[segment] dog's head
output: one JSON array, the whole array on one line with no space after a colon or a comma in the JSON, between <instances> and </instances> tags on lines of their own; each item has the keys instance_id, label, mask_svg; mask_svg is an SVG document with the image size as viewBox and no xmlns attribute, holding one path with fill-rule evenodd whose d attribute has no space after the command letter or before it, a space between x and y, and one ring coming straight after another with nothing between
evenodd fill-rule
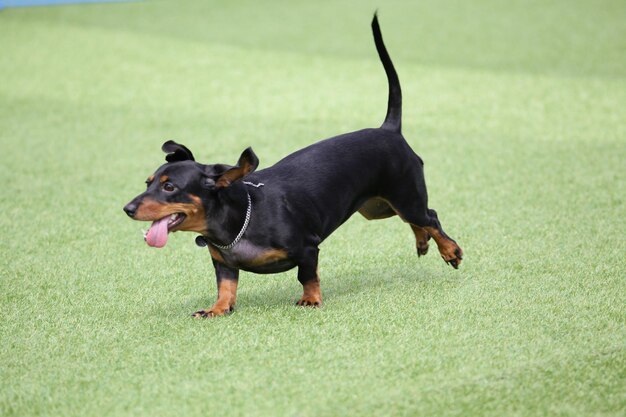
<instances>
[{"instance_id":1,"label":"dog's head","mask_svg":"<svg viewBox=\"0 0 626 417\"><path fill-rule=\"evenodd\" d=\"M147 190L136 197L123 208L128 216L136 220L153 222L145 237L146 242L152 247L163 247L167 243L168 233L176 231L191 231L207 235L209 228L208 220L214 214L218 215L222 204L227 204L230 199L225 196L232 191L239 180L252 172L257 168L259 160L250 147L244 150L235 166L222 164L206 165L196 162L191 151L186 147L173 141L163 143L162 149L166 154L167 163L161 166L147 180Z\"/></svg>"}]
</instances>

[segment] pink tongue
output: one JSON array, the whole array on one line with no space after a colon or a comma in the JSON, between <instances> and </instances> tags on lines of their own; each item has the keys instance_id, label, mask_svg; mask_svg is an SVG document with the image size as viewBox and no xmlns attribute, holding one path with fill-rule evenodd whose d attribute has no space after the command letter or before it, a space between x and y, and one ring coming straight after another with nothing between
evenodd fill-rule
<instances>
[{"instance_id":1,"label":"pink tongue","mask_svg":"<svg viewBox=\"0 0 626 417\"><path fill-rule=\"evenodd\" d=\"M146 241L149 246L160 248L166 245L168 237L168 227L169 215L159 220L153 222L146 236Z\"/></svg>"}]
</instances>

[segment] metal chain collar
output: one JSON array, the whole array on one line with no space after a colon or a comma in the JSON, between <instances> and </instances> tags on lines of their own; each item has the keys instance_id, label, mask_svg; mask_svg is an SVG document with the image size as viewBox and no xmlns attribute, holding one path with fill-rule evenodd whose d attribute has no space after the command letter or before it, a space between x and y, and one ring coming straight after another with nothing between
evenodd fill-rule
<instances>
[{"instance_id":1,"label":"metal chain collar","mask_svg":"<svg viewBox=\"0 0 626 417\"><path fill-rule=\"evenodd\" d=\"M219 249L224 250L228 250L233 248L240 241L244 234L248 226L250 220L252 207L250 194L247 193L248 204L244 223L239 233L231 243L227 245L220 245L210 241L206 237L205 240L213 246Z\"/></svg>"}]
</instances>

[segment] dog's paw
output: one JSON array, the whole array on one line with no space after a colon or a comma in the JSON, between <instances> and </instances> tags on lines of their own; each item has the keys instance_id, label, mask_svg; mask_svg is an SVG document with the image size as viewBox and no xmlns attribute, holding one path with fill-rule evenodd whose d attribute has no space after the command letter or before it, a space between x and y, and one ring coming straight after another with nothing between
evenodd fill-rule
<instances>
[{"instance_id":1,"label":"dog's paw","mask_svg":"<svg viewBox=\"0 0 626 417\"><path fill-rule=\"evenodd\" d=\"M417 244L417 251L418 257L425 255L428 253L429 246L428 242L424 241L418 241Z\"/></svg>"},{"instance_id":2,"label":"dog's paw","mask_svg":"<svg viewBox=\"0 0 626 417\"><path fill-rule=\"evenodd\" d=\"M192 318L211 318L219 316L222 316L230 314L234 311L234 306L226 309L216 308L214 307L208 310L200 310L192 314Z\"/></svg>"},{"instance_id":3,"label":"dog's paw","mask_svg":"<svg viewBox=\"0 0 626 417\"><path fill-rule=\"evenodd\" d=\"M297 304L295 305L300 306L312 307L316 308L321 307L322 302L321 298L313 297L303 297L295 303Z\"/></svg>"},{"instance_id":4,"label":"dog's paw","mask_svg":"<svg viewBox=\"0 0 626 417\"><path fill-rule=\"evenodd\" d=\"M441 255L444 261L457 270L463 258L462 257L463 254L461 249L455 242L454 247L444 253L442 251Z\"/></svg>"},{"instance_id":5,"label":"dog's paw","mask_svg":"<svg viewBox=\"0 0 626 417\"><path fill-rule=\"evenodd\" d=\"M418 256L426 255L428 251L429 247L429 241L431 237L430 235L424 228L413 225L410 225L414 233L416 241L416 247Z\"/></svg>"}]
</instances>

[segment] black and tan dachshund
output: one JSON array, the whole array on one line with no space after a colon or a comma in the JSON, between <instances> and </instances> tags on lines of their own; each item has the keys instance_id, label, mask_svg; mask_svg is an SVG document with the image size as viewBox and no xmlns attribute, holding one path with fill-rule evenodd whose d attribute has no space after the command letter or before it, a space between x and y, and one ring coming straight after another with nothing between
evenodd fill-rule
<instances>
[{"instance_id":1,"label":"black and tan dachshund","mask_svg":"<svg viewBox=\"0 0 626 417\"><path fill-rule=\"evenodd\" d=\"M194 313L193 317L211 317L230 313L235 306L239 269L256 273L276 273L298 267L298 281L303 285L303 294L297 304L303 306L320 306L322 302L318 269L319 244L357 211L369 220L386 218L398 215L414 231L418 256L427 254L429 238L433 238L444 261L457 269L462 259L462 249L443 230L435 211L429 208L421 158L415 154L401 134L401 91L398 77L384 44L376 15L373 16L372 27L375 44L388 79L389 89L387 114L381 127L361 130L321 141L289 155L271 167L256 171L259 161L251 148L244 150L235 166L220 164L206 165L195 162L192 152L183 145L168 140L162 147L168 161L147 179L147 189L123 208L132 219L153 222L145 237L146 242L152 247L164 247L171 231L190 231L199 233L195 243L208 247L215 268L218 290L217 300L212 307Z\"/></svg>"}]
</instances>

